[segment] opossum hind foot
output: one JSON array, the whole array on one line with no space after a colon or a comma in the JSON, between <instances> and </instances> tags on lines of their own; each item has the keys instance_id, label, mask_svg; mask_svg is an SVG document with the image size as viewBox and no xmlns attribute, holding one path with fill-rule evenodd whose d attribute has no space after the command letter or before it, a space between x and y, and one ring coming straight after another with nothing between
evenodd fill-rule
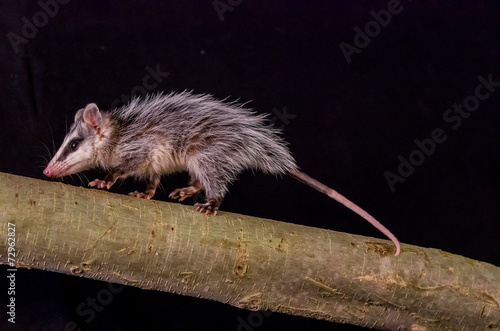
<instances>
[{"instance_id":1,"label":"opossum hind foot","mask_svg":"<svg viewBox=\"0 0 500 331\"><path fill-rule=\"evenodd\" d=\"M198 211L207 215L211 214L216 215L219 209L219 207L222 201L218 199L207 199L209 200L205 203L196 203L194 206L196 207L196 211Z\"/></svg>"}]
</instances>

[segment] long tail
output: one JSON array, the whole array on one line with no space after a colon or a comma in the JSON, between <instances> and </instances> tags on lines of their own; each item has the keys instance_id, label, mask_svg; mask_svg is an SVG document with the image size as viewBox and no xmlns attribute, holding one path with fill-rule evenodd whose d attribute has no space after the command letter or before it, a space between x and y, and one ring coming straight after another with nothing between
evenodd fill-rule
<instances>
[{"instance_id":1,"label":"long tail","mask_svg":"<svg viewBox=\"0 0 500 331\"><path fill-rule=\"evenodd\" d=\"M297 170L293 170L288 172L292 177L325 194L339 202L359 215L369 222L386 236L394 243L396 247L396 251L395 256L398 256L400 252L400 244L397 238L384 226L378 221L361 208L336 191L313 178L306 174Z\"/></svg>"}]
</instances>

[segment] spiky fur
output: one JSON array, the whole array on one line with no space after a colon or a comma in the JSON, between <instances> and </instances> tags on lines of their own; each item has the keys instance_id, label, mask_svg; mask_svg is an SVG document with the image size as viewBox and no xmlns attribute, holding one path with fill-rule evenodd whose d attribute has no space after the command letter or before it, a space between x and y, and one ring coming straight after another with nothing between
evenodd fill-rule
<instances>
[{"instance_id":1,"label":"spiky fur","mask_svg":"<svg viewBox=\"0 0 500 331\"><path fill-rule=\"evenodd\" d=\"M135 98L127 105L109 112L102 112L103 120L101 135L96 135L88 148L79 150L87 155L80 156L89 161L85 168L100 167L106 169L120 168L127 174L147 179L178 171L188 170L192 178L200 181L208 198L222 199L227 192L227 187L242 170L249 169L259 170L272 174L283 174L298 168L284 141L278 136L278 131L267 124L265 116L259 115L237 103L222 102L209 95L196 95L189 92L176 93L150 95L145 98ZM78 135L88 135L84 122L75 118L74 131L79 131ZM71 143L71 138L67 138L67 143Z\"/></svg>"}]
</instances>

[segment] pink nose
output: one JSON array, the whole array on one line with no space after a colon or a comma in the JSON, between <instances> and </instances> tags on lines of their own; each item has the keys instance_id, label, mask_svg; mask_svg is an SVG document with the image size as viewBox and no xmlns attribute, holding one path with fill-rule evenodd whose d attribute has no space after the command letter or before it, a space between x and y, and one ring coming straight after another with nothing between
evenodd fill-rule
<instances>
[{"instance_id":1,"label":"pink nose","mask_svg":"<svg viewBox=\"0 0 500 331\"><path fill-rule=\"evenodd\" d=\"M52 173L51 168L50 170L48 166L45 170L44 168L43 174L48 177L51 177L52 175Z\"/></svg>"}]
</instances>

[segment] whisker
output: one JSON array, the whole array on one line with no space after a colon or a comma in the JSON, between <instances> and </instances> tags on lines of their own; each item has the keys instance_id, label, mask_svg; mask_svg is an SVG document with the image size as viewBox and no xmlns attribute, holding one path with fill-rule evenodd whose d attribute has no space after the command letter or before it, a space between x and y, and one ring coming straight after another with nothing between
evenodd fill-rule
<instances>
[{"instance_id":1,"label":"whisker","mask_svg":"<svg viewBox=\"0 0 500 331\"><path fill-rule=\"evenodd\" d=\"M36 151L40 153L36 155L35 159L36 167L39 168L45 168L51 158L50 151L47 145L40 139L38 139L38 143L39 143L36 147Z\"/></svg>"},{"instance_id":2,"label":"whisker","mask_svg":"<svg viewBox=\"0 0 500 331\"><path fill-rule=\"evenodd\" d=\"M48 146L42 141L39 142L42 144L46 151L50 159L52 159L53 156Z\"/></svg>"},{"instance_id":3,"label":"whisker","mask_svg":"<svg viewBox=\"0 0 500 331\"><path fill-rule=\"evenodd\" d=\"M52 124L48 121L47 120L47 125L49 129L51 140L52 146L52 150L51 152L47 146L46 145L47 150L50 157L50 159L52 159L56 152L56 146L55 144L53 131L51 125Z\"/></svg>"},{"instance_id":4,"label":"whisker","mask_svg":"<svg viewBox=\"0 0 500 331\"><path fill-rule=\"evenodd\" d=\"M68 131L68 121L67 114L65 114L65 127L67 133Z\"/></svg>"},{"instance_id":5,"label":"whisker","mask_svg":"<svg viewBox=\"0 0 500 331\"><path fill-rule=\"evenodd\" d=\"M87 177L82 173L76 173L77 176L79 180L80 184L81 185L85 185L86 182L84 181L82 177L86 177L85 178ZM88 178L87 181L88 183Z\"/></svg>"},{"instance_id":6,"label":"whisker","mask_svg":"<svg viewBox=\"0 0 500 331\"><path fill-rule=\"evenodd\" d=\"M77 173L75 174L78 179L78 182L75 181L75 183L80 184L81 182L81 177L79 173Z\"/></svg>"},{"instance_id":7,"label":"whisker","mask_svg":"<svg viewBox=\"0 0 500 331\"><path fill-rule=\"evenodd\" d=\"M83 173L80 173L82 177L83 176L85 180L83 183L85 185L90 182L89 178Z\"/></svg>"}]
</instances>

